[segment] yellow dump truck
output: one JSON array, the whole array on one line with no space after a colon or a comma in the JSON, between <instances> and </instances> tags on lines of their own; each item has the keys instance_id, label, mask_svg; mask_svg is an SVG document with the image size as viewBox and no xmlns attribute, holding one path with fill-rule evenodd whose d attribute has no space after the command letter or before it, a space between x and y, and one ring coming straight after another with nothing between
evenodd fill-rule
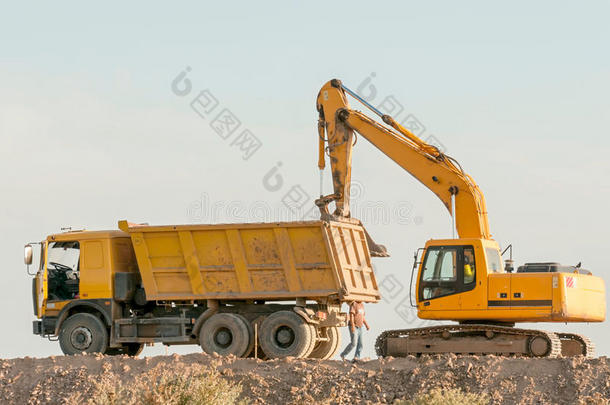
<instances>
[{"instance_id":1,"label":"yellow dump truck","mask_svg":"<svg viewBox=\"0 0 610 405\"><path fill-rule=\"evenodd\" d=\"M271 358L293 357L331 358L337 351L341 342L338 327L345 325L347 315L341 311L341 304L348 301L378 302L380 296L372 265L366 231L358 221L321 221L277 223L152 226L119 222L119 230L67 232L48 236L41 244L40 266L33 280L34 312L38 319L33 322L33 332L43 337L58 338L63 353L99 352L109 354L138 354L145 344L199 344L205 352L252 357L257 339L257 354ZM33 246L29 243L25 248L25 264L32 264Z\"/></svg>"}]
</instances>

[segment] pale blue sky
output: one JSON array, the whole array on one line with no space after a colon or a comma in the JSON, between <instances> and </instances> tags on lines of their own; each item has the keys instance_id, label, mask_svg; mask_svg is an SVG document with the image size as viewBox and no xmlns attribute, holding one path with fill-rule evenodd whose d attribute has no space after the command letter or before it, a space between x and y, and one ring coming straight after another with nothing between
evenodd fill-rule
<instances>
[{"instance_id":1,"label":"pale blue sky","mask_svg":"<svg viewBox=\"0 0 610 405\"><path fill-rule=\"evenodd\" d=\"M0 357L59 354L59 346L31 335L30 281L21 263L22 245L70 225L92 229L114 228L118 219L159 223L191 222L188 210L203 194L217 202L237 201L251 207L257 200L276 207L291 186L299 185L314 198L318 191L315 95L324 82L337 76L354 89L373 72L378 101L391 94L426 126L425 138L432 133L477 181L486 194L493 235L504 246L513 243L517 262L555 260L570 264L578 262L610 281L606 251L610 221L606 213L610 197L609 131L610 57L610 2L409 2L245 2L236 4L191 2L178 5L144 1L96 6L77 2L4 5L0 18L0 185L3 197L0 214L4 280L0 289L0 305L14 309L7 316L12 332L1 334ZM362 185L361 205L381 200L390 206L408 204L419 221L385 222L367 213L368 229L394 256L377 262L380 280L390 274L407 283L411 264L411 252L431 237L448 236L450 218L434 196L364 141L356 146L353 177ZM229 108L264 144L248 162L188 106L196 93L208 88L224 107ZM383 329L409 326L392 311L404 294L368 308L373 329L367 336L367 354L371 355L373 338ZM573 330L588 333L597 343L600 354L610 354L607 323L595 325L537 325L554 330ZM173 79L189 65L193 94L179 98L169 88ZM277 192L264 189L261 179L280 160L285 186ZM144 353L160 353L163 349L155 346Z\"/></svg>"}]
</instances>

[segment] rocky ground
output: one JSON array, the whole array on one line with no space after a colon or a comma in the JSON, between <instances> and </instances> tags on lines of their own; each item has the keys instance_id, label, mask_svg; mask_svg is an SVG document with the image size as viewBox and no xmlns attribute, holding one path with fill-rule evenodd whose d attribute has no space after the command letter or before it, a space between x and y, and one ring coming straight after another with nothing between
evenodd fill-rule
<instances>
[{"instance_id":1,"label":"rocky ground","mask_svg":"<svg viewBox=\"0 0 610 405\"><path fill-rule=\"evenodd\" d=\"M92 396L97 383L102 380L128 383L144 373L157 368L180 373L216 369L222 378L242 385L242 397L253 404L316 403L391 403L399 399L407 399L436 387L460 387L464 392L486 393L494 404L546 404L607 403L610 396L610 361L605 357L593 359L575 358L543 359L503 358L491 356L480 357L432 356L372 360L354 364L349 362L288 359L268 361L217 357L199 354L139 358L86 355L66 357L61 356L38 359L32 358L0 360L0 403L58 404L84 401Z\"/></svg>"}]
</instances>

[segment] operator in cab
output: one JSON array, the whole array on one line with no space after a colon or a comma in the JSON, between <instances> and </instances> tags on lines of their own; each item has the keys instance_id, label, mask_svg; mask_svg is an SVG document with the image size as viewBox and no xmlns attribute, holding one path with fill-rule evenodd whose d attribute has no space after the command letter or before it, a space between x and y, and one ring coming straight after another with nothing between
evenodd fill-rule
<instances>
[{"instance_id":1,"label":"operator in cab","mask_svg":"<svg viewBox=\"0 0 610 405\"><path fill-rule=\"evenodd\" d=\"M475 276L474 259L472 250L466 249L464 252L464 284L468 284L474 281Z\"/></svg>"}]
</instances>

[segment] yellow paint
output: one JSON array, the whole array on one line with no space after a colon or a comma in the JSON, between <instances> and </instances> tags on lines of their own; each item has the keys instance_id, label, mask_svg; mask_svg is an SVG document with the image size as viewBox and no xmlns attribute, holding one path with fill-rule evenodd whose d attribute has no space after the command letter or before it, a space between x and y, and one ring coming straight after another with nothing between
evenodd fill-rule
<instances>
[{"instance_id":1,"label":"yellow paint","mask_svg":"<svg viewBox=\"0 0 610 405\"><path fill-rule=\"evenodd\" d=\"M183 252L188 275L190 282L192 294L205 294L205 290L202 277L200 271L200 265L198 260L196 247L190 232L179 232L179 238L181 243L181 247Z\"/></svg>"},{"instance_id":2,"label":"yellow paint","mask_svg":"<svg viewBox=\"0 0 610 405\"><path fill-rule=\"evenodd\" d=\"M237 299L272 299L285 300L300 297L311 299L324 299L332 295L338 298L339 292L352 299L374 302L380 298L362 227L351 223L318 221L278 223L159 226L133 226L122 220L118 227L131 235L144 287L149 300L199 300L212 298Z\"/></svg>"},{"instance_id":3,"label":"yellow paint","mask_svg":"<svg viewBox=\"0 0 610 405\"><path fill-rule=\"evenodd\" d=\"M94 240L85 240L80 243L80 297L89 299L106 298L112 297L112 279L113 269L110 263L110 239L96 239Z\"/></svg>"},{"instance_id":4,"label":"yellow paint","mask_svg":"<svg viewBox=\"0 0 610 405\"><path fill-rule=\"evenodd\" d=\"M297 292L302 290L301 284L297 272L296 264L291 244L290 237L286 228L274 228L274 232L278 249L282 264L283 271L283 275L278 274L274 279L276 280L283 276L286 280L286 284L289 291Z\"/></svg>"},{"instance_id":5,"label":"yellow paint","mask_svg":"<svg viewBox=\"0 0 610 405\"><path fill-rule=\"evenodd\" d=\"M48 241L78 241L80 246L80 282L79 291L81 299L112 298L114 273L119 272L139 272L148 300L203 300L207 299L270 300L292 300L296 299L343 301L356 299L368 302L377 302L380 296L371 263L363 227L349 223L316 221L287 223L164 226L133 226L122 220L119 224L121 231L91 232L86 231L65 233L49 236ZM48 315L56 315L69 301L42 303L41 310ZM48 287L45 271L43 284L45 295Z\"/></svg>"},{"instance_id":6,"label":"yellow paint","mask_svg":"<svg viewBox=\"0 0 610 405\"><path fill-rule=\"evenodd\" d=\"M423 319L460 321L467 320L488 320L510 322L600 322L605 321L606 311L604 279L591 275L568 273L496 273L488 271L486 257L483 253L485 247L498 249L497 242L480 239L451 239L449 240L431 240L426 245L426 249L432 246L451 246L470 245L475 246L476 276L476 287L470 291L418 302L418 316ZM492 306L487 303L491 301L502 301L510 304L506 306ZM571 289L565 286L567 277L573 278ZM421 275L423 263L418 271ZM419 288L419 276L416 288ZM506 298L500 297L504 293Z\"/></svg>"},{"instance_id":7,"label":"yellow paint","mask_svg":"<svg viewBox=\"0 0 610 405\"><path fill-rule=\"evenodd\" d=\"M79 231L50 235L44 243L44 266L38 277L38 285L43 285L40 289L42 297L39 301L39 317L45 316L56 316L62 308L71 302L71 300L56 301L48 302L48 257L47 252L49 243L61 241L78 241L80 246L79 268L80 272L79 294L81 299L111 299L113 295L113 280L115 272L134 272L138 270L129 235L120 231Z\"/></svg>"}]
</instances>

